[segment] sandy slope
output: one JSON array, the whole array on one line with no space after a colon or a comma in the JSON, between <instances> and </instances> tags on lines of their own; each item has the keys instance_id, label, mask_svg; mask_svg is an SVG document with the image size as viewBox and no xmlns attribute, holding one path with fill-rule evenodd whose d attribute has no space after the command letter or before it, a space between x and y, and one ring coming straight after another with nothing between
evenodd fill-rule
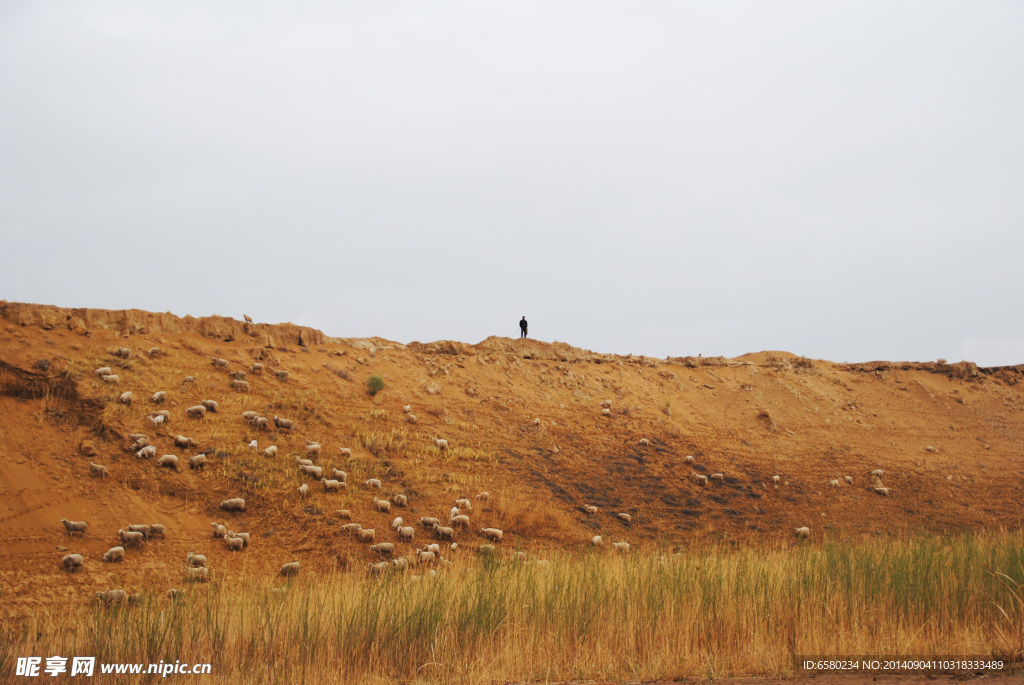
<instances>
[{"instance_id":1,"label":"sandy slope","mask_svg":"<svg viewBox=\"0 0 1024 685\"><path fill-rule=\"evenodd\" d=\"M182 562L190 549L207 554L217 574L271 573L292 558L323 569L370 560L367 551L338 531L334 510L344 508L386 540L398 541L387 527L392 517L444 516L456 497L490 490L494 499L472 511L473 529L490 524L506 529L505 547L583 549L594 533L646 547L684 547L697 538L769 543L790 541L794 526L811 526L814 539L1020 525L1024 480L1024 407L1020 368L978 371L973 365L903 364L839 365L772 351L728 359L614 357L556 344L493 337L475 346L451 342L402 345L381 340L341 340L295 326L252 326L228 319L209 320L0 303L0 580L4 616L60 608L58 600L85 601L91 591L117 586L158 591L181 584ZM187 457L200 449L214 449L207 472L171 472L126 452L126 433L147 432L160 453ZM324 443L323 465L347 470L351 484L346 494L331 495L296 472L293 456L303 452L306 437ZM98 562L121 526L163 522L171 532L114 566ZM408 493L411 507L387 515L371 511L372 493L357 484L372 476L383 478L386 494ZM224 357L236 371L258 359L269 368L266 376L250 376L251 393L232 391L227 373L210 365L210 356ZM251 549L233 555L209 535L214 519L253 533ZM246 409L295 420L293 433L256 434L239 416ZM154 391L168 391L172 423L155 430L144 420ZM201 421L185 418L184 408L206 398L220 401L222 411ZM690 481L684 456L693 455L698 473L725 473L726 481L702 487ZM60 557L69 550L87 555L86 571L70 577L60 570ZM89 535L71 541L58 521L62 518L90 521ZM250 454L244 444L254 437L281 450L274 461ZM870 469L884 468L889 498L868 490ZM238 495L250 502L245 514L223 514L217 504ZM120 385L103 384L92 369L119 365ZM370 398L363 383L372 373L385 377L386 390ZM199 449L175 450L171 438L179 433L198 439ZM88 475L89 460L107 465L113 478L98 480ZM114 401L125 389L134 391L136 403L127 409ZM452 453L440 454L432 445L432 436L448 438ZM468 531L459 540L468 551L484 540ZM311 498L300 502L294 489L309 481ZM134 350L127 362L110 354L120 346ZM833 489L827 481L847 475L855 481ZM419 422L408 423L401 407L410 403ZM82 440L94 441L96 456L81 454ZM599 402L612 399L613 414L601 416ZM585 502L602 508L595 517L580 511ZM629 525L611 516L621 510L633 516ZM270 369L288 370L289 380L279 381ZM337 455L341 446L353 449L350 461ZM156 345L164 352L150 359L145 352ZM431 537L417 529L418 546Z\"/></svg>"}]
</instances>

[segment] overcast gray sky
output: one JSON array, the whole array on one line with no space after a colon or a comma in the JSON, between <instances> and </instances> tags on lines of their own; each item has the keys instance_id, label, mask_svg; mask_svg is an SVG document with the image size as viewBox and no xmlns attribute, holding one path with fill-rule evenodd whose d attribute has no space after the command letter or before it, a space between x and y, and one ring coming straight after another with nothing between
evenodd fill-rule
<instances>
[{"instance_id":1,"label":"overcast gray sky","mask_svg":"<svg viewBox=\"0 0 1024 685\"><path fill-rule=\"evenodd\" d=\"M599 2L417 2L95 1L4 0L0 5L0 298L78 307L133 308L197 315L218 314L312 325L331 335L476 342L492 334L515 336L521 314L529 318L531 336L609 352L654 355L725 355L775 348L835 360L968 358L987 365L1024 363L1024 2Z\"/></svg>"}]
</instances>

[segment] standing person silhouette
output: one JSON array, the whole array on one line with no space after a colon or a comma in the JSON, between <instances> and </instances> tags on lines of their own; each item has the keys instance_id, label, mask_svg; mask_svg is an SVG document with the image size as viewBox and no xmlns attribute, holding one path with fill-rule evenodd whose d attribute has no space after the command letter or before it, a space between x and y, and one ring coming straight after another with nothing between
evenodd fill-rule
<instances>
[{"instance_id":1,"label":"standing person silhouette","mask_svg":"<svg viewBox=\"0 0 1024 685\"><path fill-rule=\"evenodd\" d=\"M524 315L519 323L519 326L521 330L521 334L520 337L523 338L527 337L528 325L527 321Z\"/></svg>"}]
</instances>

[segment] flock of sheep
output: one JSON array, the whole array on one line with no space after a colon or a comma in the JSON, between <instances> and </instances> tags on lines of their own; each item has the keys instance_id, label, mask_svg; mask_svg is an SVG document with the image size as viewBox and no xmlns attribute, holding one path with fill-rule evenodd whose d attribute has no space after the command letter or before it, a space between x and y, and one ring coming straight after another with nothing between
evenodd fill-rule
<instances>
[{"instance_id":1,"label":"flock of sheep","mask_svg":"<svg viewBox=\"0 0 1024 685\"><path fill-rule=\"evenodd\" d=\"M459 548L456 536L469 529L472 503L467 497L455 501L445 520L437 517L420 517L419 522L425 534L434 536L434 541L413 550L416 528L407 525L401 516L395 518L388 527L395 537L394 542L378 539L377 528L367 528L358 523L347 523L340 528L367 546L371 552L388 559L368 565L369 573L377 574L390 570L405 571L416 565L449 565L453 562L441 554L443 548L451 557ZM314 463L323 453L322 443L306 439L304 457L294 457L299 473L322 485L324 493L339 493L348 488L348 473L335 467L325 476L325 467ZM159 524L133 524L118 531L122 545L111 548L103 556L103 562L118 562L124 559L126 548L141 546L154 537L165 537L165 527ZM248 374L262 375L265 369L261 363L253 363L247 371L231 371L228 360L213 357L210 362L215 368L227 370L232 389L249 391ZM278 431L293 432L294 421L274 415L272 419L246 410L241 417L258 432L270 430L271 422ZM236 533L224 524L213 522L213 537L222 540L229 551L243 551L249 547L249 533ZM206 556L188 552L185 580L205 582L209 574ZM141 459L157 457L157 449L145 433L129 434L130 449ZM484 526L478 532L487 542L479 545L478 554L494 554L503 536L503 530ZM396 494L390 500L373 497L371 509L379 513L389 514L392 506L403 508L410 506L407 494ZM199 420L219 411L218 401L206 399L185 409L185 416ZM109 604L134 600L121 589L97 594L99 599ZM710 481L725 481L723 473L702 474L691 470L689 478L700 486L707 486ZM61 562L69 572L82 570L85 560L82 554L67 554ZM171 413L166 410L154 410L146 418L154 428L171 422ZM176 454L165 454L156 458L155 465L180 471L179 458ZM221 502L220 507L226 512L245 512L245 499L232 498ZM88 533L88 523L61 520L69 535ZM188 457L190 469L201 470L207 465L208 451ZM95 372L105 383L117 384L121 379L106 365ZM881 469L872 472L872 489L883 496L890 491L881 481ZM173 437L175 447L186 449L197 445L197 440L180 434ZM288 577L299 573L300 562L294 561L281 566L280 575ZM104 465L89 462L90 474L103 478L111 475ZM370 491L382 491L382 482L371 477L361 484ZM168 398L167 391L157 391L149 398L153 405L164 404ZM629 542L617 541L609 544L616 552L629 553ZM278 456L278 447L270 444L260 453L271 460ZM118 396L121 404L132 405L135 396L130 390ZM310 495L309 482L296 488L299 499ZM601 415L611 416L611 400L601 401ZM438 451L449 448L447 439L432 438ZM593 547L604 547L604 535L596 535L590 540ZM631 523L631 514L617 511L613 516L626 523ZM597 515L598 506L583 504L582 509L587 515ZM115 355L126 360L132 353L129 348L118 348ZM410 404L402 407L410 422L417 422ZM794 528L796 536L807 537L811 532L809 527ZM408 555L397 555L396 543L409 545ZM289 379L288 371L277 370L273 373L281 382ZM352 520L349 510L336 510L336 517ZM352 457L350 448L338 447L339 457ZM481 502L488 502L491 494L482 491L475 497ZM179 589L170 589L166 595L174 600L182 594ZM776 489L781 483L781 476L775 474L771 479ZM252 452L258 451L257 439L247 444ZM525 553L516 552L512 559L525 561ZM159 347L149 350L150 358L161 354ZM650 447L650 439L639 440L640 447ZM831 487L840 487L840 480L829 480ZM694 456L686 456L684 462L694 463ZM184 378L185 383L195 383L195 377ZM844 476L846 482L853 483L851 476Z\"/></svg>"}]
</instances>

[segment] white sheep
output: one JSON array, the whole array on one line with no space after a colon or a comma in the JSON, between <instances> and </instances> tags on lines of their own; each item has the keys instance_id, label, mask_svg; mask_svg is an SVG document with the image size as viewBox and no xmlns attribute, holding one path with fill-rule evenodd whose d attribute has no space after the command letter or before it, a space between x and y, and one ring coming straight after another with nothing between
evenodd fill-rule
<instances>
[{"instance_id":1,"label":"white sheep","mask_svg":"<svg viewBox=\"0 0 1024 685\"><path fill-rule=\"evenodd\" d=\"M795 533L798 537L810 537L811 532L809 527L804 526L804 527L793 528Z\"/></svg>"},{"instance_id":2,"label":"white sheep","mask_svg":"<svg viewBox=\"0 0 1024 685\"><path fill-rule=\"evenodd\" d=\"M394 550L394 543L377 543L369 547L370 550L382 556L393 556Z\"/></svg>"},{"instance_id":3,"label":"white sheep","mask_svg":"<svg viewBox=\"0 0 1024 685\"><path fill-rule=\"evenodd\" d=\"M391 524L391 528L397 531L401 527L404 525L404 519L400 516L394 519Z\"/></svg>"},{"instance_id":4,"label":"white sheep","mask_svg":"<svg viewBox=\"0 0 1024 685\"><path fill-rule=\"evenodd\" d=\"M381 490L382 486L380 479L369 479L364 482L365 486L372 489L376 489Z\"/></svg>"},{"instance_id":5,"label":"white sheep","mask_svg":"<svg viewBox=\"0 0 1024 685\"><path fill-rule=\"evenodd\" d=\"M249 410L242 413L242 418L248 422L252 422L255 419L259 417L258 412L253 411Z\"/></svg>"},{"instance_id":6,"label":"white sheep","mask_svg":"<svg viewBox=\"0 0 1024 685\"><path fill-rule=\"evenodd\" d=\"M322 482L324 486L324 492L341 492L341 490L345 488L346 484L343 481L323 479Z\"/></svg>"},{"instance_id":7,"label":"white sheep","mask_svg":"<svg viewBox=\"0 0 1024 685\"><path fill-rule=\"evenodd\" d=\"M166 401L167 397L167 393L164 391L158 391L152 396L151 401L154 403L162 403Z\"/></svg>"},{"instance_id":8,"label":"white sheep","mask_svg":"<svg viewBox=\"0 0 1024 685\"><path fill-rule=\"evenodd\" d=\"M189 447L198 445L198 441L192 438L181 435L176 435L173 439L175 446L184 449Z\"/></svg>"},{"instance_id":9,"label":"white sheep","mask_svg":"<svg viewBox=\"0 0 1024 685\"><path fill-rule=\"evenodd\" d=\"M503 535L503 531L499 529L495 528L481 528L480 533L485 537L491 540L496 542L500 542Z\"/></svg>"},{"instance_id":10,"label":"white sheep","mask_svg":"<svg viewBox=\"0 0 1024 685\"><path fill-rule=\"evenodd\" d=\"M197 555L190 551L187 555L187 563L189 567L205 567L207 560L206 555Z\"/></svg>"},{"instance_id":11,"label":"white sheep","mask_svg":"<svg viewBox=\"0 0 1024 685\"><path fill-rule=\"evenodd\" d=\"M356 530L356 534L361 542L373 542L375 538L375 529L365 529L360 527Z\"/></svg>"},{"instance_id":12,"label":"white sheep","mask_svg":"<svg viewBox=\"0 0 1024 685\"><path fill-rule=\"evenodd\" d=\"M423 564L430 563L436 563L437 555L432 551L424 551L417 548L416 555L417 563Z\"/></svg>"},{"instance_id":13,"label":"white sheep","mask_svg":"<svg viewBox=\"0 0 1024 685\"><path fill-rule=\"evenodd\" d=\"M600 535L595 535L591 540L593 546L604 546L604 538Z\"/></svg>"},{"instance_id":14,"label":"white sheep","mask_svg":"<svg viewBox=\"0 0 1024 685\"><path fill-rule=\"evenodd\" d=\"M408 499L406 495L402 494L397 494L392 498L393 502L396 506L402 507L406 507L408 504Z\"/></svg>"},{"instance_id":15,"label":"white sheep","mask_svg":"<svg viewBox=\"0 0 1024 685\"><path fill-rule=\"evenodd\" d=\"M279 571L280 575L287 577L296 575L300 570L300 561L294 561L284 564Z\"/></svg>"},{"instance_id":16,"label":"white sheep","mask_svg":"<svg viewBox=\"0 0 1024 685\"><path fill-rule=\"evenodd\" d=\"M110 375L113 373L112 368L108 366L96 368L95 373L100 377Z\"/></svg>"},{"instance_id":17,"label":"white sheep","mask_svg":"<svg viewBox=\"0 0 1024 685\"><path fill-rule=\"evenodd\" d=\"M630 546L628 542L612 542L612 548L616 551L624 554L630 552Z\"/></svg>"},{"instance_id":18,"label":"white sheep","mask_svg":"<svg viewBox=\"0 0 1024 685\"><path fill-rule=\"evenodd\" d=\"M247 380L247 373L241 370L237 370L229 373L231 377L237 380Z\"/></svg>"},{"instance_id":19,"label":"white sheep","mask_svg":"<svg viewBox=\"0 0 1024 685\"><path fill-rule=\"evenodd\" d=\"M113 590L107 590L96 593L96 597L106 605L119 604L123 603L127 596L123 589L115 589Z\"/></svg>"},{"instance_id":20,"label":"white sheep","mask_svg":"<svg viewBox=\"0 0 1024 685\"><path fill-rule=\"evenodd\" d=\"M145 539L145 535L141 532L130 531L126 531L123 529L119 529L118 534L124 546L140 545L144 543Z\"/></svg>"},{"instance_id":21,"label":"white sheep","mask_svg":"<svg viewBox=\"0 0 1024 685\"><path fill-rule=\"evenodd\" d=\"M368 563L368 567L369 571L372 575L377 575L382 574L387 571L391 568L391 562L387 561L382 561L376 564L372 563Z\"/></svg>"},{"instance_id":22,"label":"white sheep","mask_svg":"<svg viewBox=\"0 0 1024 685\"><path fill-rule=\"evenodd\" d=\"M213 357L211 359L211 363L214 367L219 368L229 368L229 362L225 359Z\"/></svg>"},{"instance_id":23,"label":"white sheep","mask_svg":"<svg viewBox=\"0 0 1024 685\"><path fill-rule=\"evenodd\" d=\"M623 521L628 523L631 522L631 515L627 513L623 512L616 513L616 517Z\"/></svg>"},{"instance_id":24,"label":"white sheep","mask_svg":"<svg viewBox=\"0 0 1024 685\"><path fill-rule=\"evenodd\" d=\"M234 389L241 390L248 392L250 388L248 381L244 381L235 379L230 382L230 387Z\"/></svg>"},{"instance_id":25,"label":"white sheep","mask_svg":"<svg viewBox=\"0 0 1024 685\"><path fill-rule=\"evenodd\" d=\"M273 419L275 425L278 429L290 431L293 429L293 422L292 420L280 418L279 416L275 415Z\"/></svg>"},{"instance_id":26,"label":"white sheep","mask_svg":"<svg viewBox=\"0 0 1024 685\"><path fill-rule=\"evenodd\" d=\"M853 484L853 479L852 477L847 475L848 476L844 476L844 480L849 484Z\"/></svg>"},{"instance_id":27,"label":"white sheep","mask_svg":"<svg viewBox=\"0 0 1024 685\"><path fill-rule=\"evenodd\" d=\"M311 460L297 457L295 457L296 466L300 467L300 472L302 466L313 466L313 462Z\"/></svg>"},{"instance_id":28,"label":"white sheep","mask_svg":"<svg viewBox=\"0 0 1024 685\"><path fill-rule=\"evenodd\" d=\"M154 457L156 454L156 447L152 445L146 445L139 450L135 455L139 458L145 458Z\"/></svg>"},{"instance_id":29,"label":"white sheep","mask_svg":"<svg viewBox=\"0 0 1024 685\"><path fill-rule=\"evenodd\" d=\"M581 508L585 513L590 514L598 514L598 507L593 505L584 504Z\"/></svg>"},{"instance_id":30,"label":"white sheep","mask_svg":"<svg viewBox=\"0 0 1024 685\"><path fill-rule=\"evenodd\" d=\"M269 458L276 457L278 450L277 445L272 445L265 448L262 452L263 456Z\"/></svg>"},{"instance_id":31,"label":"white sheep","mask_svg":"<svg viewBox=\"0 0 1024 685\"><path fill-rule=\"evenodd\" d=\"M302 465L298 468L304 473L318 480L322 480L322 467L311 465Z\"/></svg>"},{"instance_id":32,"label":"white sheep","mask_svg":"<svg viewBox=\"0 0 1024 685\"><path fill-rule=\"evenodd\" d=\"M612 413L610 408L602 408L601 411L601 415L604 416L611 416Z\"/></svg>"},{"instance_id":33,"label":"white sheep","mask_svg":"<svg viewBox=\"0 0 1024 685\"><path fill-rule=\"evenodd\" d=\"M404 413L408 414L412 412L412 408L411 405L404 405L402 408Z\"/></svg>"},{"instance_id":34,"label":"white sheep","mask_svg":"<svg viewBox=\"0 0 1024 685\"><path fill-rule=\"evenodd\" d=\"M245 547L248 547L249 543L250 533L246 532L242 533L238 533L229 530L226 537L233 538L237 538L242 540Z\"/></svg>"},{"instance_id":35,"label":"white sheep","mask_svg":"<svg viewBox=\"0 0 1024 685\"><path fill-rule=\"evenodd\" d=\"M201 419L205 417L207 412L207 408L202 405L195 405L186 408L186 415L192 417Z\"/></svg>"},{"instance_id":36,"label":"white sheep","mask_svg":"<svg viewBox=\"0 0 1024 685\"><path fill-rule=\"evenodd\" d=\"M309 490L308 484L304 483L298 488L297 487L298 494L300 498L304 498L308 496Z\"/></svg>"},{"instance_id":37,"label":"white sheep","mask_svg":"<svg viewBox=\"0 0 1024 685\"><path fill-rule=\"evenodd\" d=\"M472 504L470 500L466 498L462 498L455 501L455 505L460 509L464 509L472 512Z\"/></svg>"},{"instance_id":38,"label":"white sheep","mask_svg":"<svg viewBox=\"0 0 1024 685\"><path fill-rule=\"evenodd\" d=\"M209 574L209 569L205 567L198 567L194 568L186 568L185 580L189 582L207 582Z\"/></svg>"},{"instance_id":39,"label":"white sheep","mask_svg":"<svg viewBox=\"0 0 1024 685\"><path fill-rule=\"evenodd\" d=\"M430 551L437 555L440 555L440 545L437 543L431 543L426 546L426 551Z\"/></svg>"},{"instance_id":40,"label":"white sheep","mask_svg":"<svg viewBox=\"0 0 1024 685\"><path fill-rule=\"evenodd\" d=\"M601 408L610 409L611 409L612 405L612 404L611 400L603 400L600 404Z\"/></svg>"},{"instance_id":41,"label":"white sheep","mask_svg":"<svg viewBox=\"0 0 1024 685\"><path fill-rule=\"evenodd\" d=\"M342 456L347 457L351 457L351 449L349 448L339 448L339 454Z\"/></svg>"},{"instance_id":42,"label":"white sheep","mask_svg":"<svg viewBox=\"0 0 1024 685\"><path fill-rule=\"evenodd\" d=\"M518 563L522 563L526 561L527 557L526 553L523 551L516 551L512 553L512 560Z\"/></svg>"},{"instance_id":43,"label":"white sheep","mask_svg":"<svg viewBox=\"0 0 1024 685\"><path fill-rule=\"evenodd\" d=\"M189 458L189 467L194 470L198 469L200 470L204 469L207 464L207 458L205 454L199 454L193 456Z\"/></svg>"},{"instance_id":44,"label":"white sheep","mask_svg":"<svg viewBox=\"0 0 1024 685\"><path fill-rule=\"evenodd\" d=\"M342 482L347 483L347 472L337 469L332 469L332 478L333 478Z\"/></svg>"},{"instance_id":45,"label":"white sheep","mask_svg":"<svg viewBox=\"0 0 1024 685\"><path fill-rule=\"evenodd\" d=\"M118 384L120 379L118 375L113 374L109 374L101 377L104 382L111 384Z\"/></svg>"},{"instance_id":46,"label":"white sheep","mask_svg":"<svg viewBox=\"0 0 1024 685\"><path fill-rule=\"evenodd\" d=\"M439 539L441 538L445 538L450 540L454 540L455 536L455 532L453 528L441 526L439 523L434 526L434 530Z\"/></svg>"},{"instance_id":47,"label":"white sheep","mask_svg":"<svg viewBox=\"0 0 1024 685\"><path fill-rule=\"evenodd\" d=\"M84 534L88 532L88 522L83 521L77 522L61 518L61 522L64 526L69 536L73 537L76 532Z\"/></svg>"},{"instance_id":48,"label":"white sheep","mask_svg":"<svg viewBox=\"0 0 1024 685\"><path fill-rule=\"evenodd\" d=\"M425 528L432 528L435 524L439 524L440 520L436 518L432 517L421 517L420 520L421 525Z\"/></svg>"},{"instance_id":49,"label":"white sheep","mask_svg":"<svg viewBox=\"0 0 1024 685\"><path fill-rule=\"evenodd\" d=\"M245 511L245 500L241 498L231 498L220 503L221 508L227 511Z\"/></svg>"},{"instance_id":50,"label":"white sheep","mask_svg":"<svg viewBox=\"0 0 1024 685\"><path fill-rule=\"evenodd\" d=\"M891 488L879 486L874 488L875 492L883 496L888 496Z\"/></svg>"},{"instance_id":51,"label":"white sheep","mask_svg":"<svg viewBox=\"0 0 1024 685\"><path fill-rule=\"evenodd\" d=\"M694 471L691 471L690 478L695 482L700 485L706 485L708 480L706 475L699 474Z\"/></svg>"},{"instance_id":52,"label":"white sheep","mask_svg":"<svg viewBox=\"0 0 1024 685\"><path fill-rule=\"evenodd\" d=\"M124 547L118 546L110 549L103 555L102 559L104 562L113 563L122 561L124 557Z\"/></svg>"},{"instance_id":53,"label":"white sheep","mask_svg":"<svg viewBox=\"0 0 1024 685\"><path fill-rule=\"evenodd\" d=\"M229 551L240 551L245 547L245 542L242 538L238 537L233 537L229 535L225 537L225 542L227 547Z\"/></svg>"},{"instance_id":54,"label":"white sheep","mask_svg":"<svg viewBox=\"0 0 1024 685\"><path fill-rule=\"evenodd\" d=\"M127 405L131 405L133 401L133 393L130 391L126 391L120 395L119 399L120 403Z\"/></svg>"},{"instance_id":55,"label":"white sheep","mask_svg":"<svg viewBox=\"0 0 1024 685\"><path fill-rule=\"evenodd\" d=\"M193 384L197 382L197 380L195 376L190 375L183 378L181 382L183 385L192 383Z\"/></svg>"},{"instance_id":56,"label":"white sheep","mask_svg":"<svg viewBox=\"0 0 1024 685\"><path fill-rule=\"evenodd\" d=\"M219 411L219 404L217 401L208 399L203 399L200 404L209 412L215 413Z\"/></svg>"},{"instance_id":57,"label":"white sheep","mask_svg":"<svg viewBox=\"0 0 1024 685\"><path fill-rule=\"evenodd\" d=\"M433 441L435 445L438 450L448 450L448 441L445 439L440 439L434 438Z\"/></svg>"},{"instance_id":58,"label":"white sheep","mask_svg":"<svg viewBox=\"0 0 1024 685\"><path fill-rule=\"evenodd\" d=\"M449 521L456 516L458 516L460 513L458 506L453 506L449 513L448 518Z\"/></svg>"},{"instance_id":59,"label":"white sheep","mask_svg":"<svg viewBox=\"0 0 1024 685\"><path fill-rule=\"evenodd\" d=\"M399 528L398 527L397 532L400 540L407 542L411 542L414 538L415 530L412 526L403 526Z\"/></svg>"},{"instance_id":60,"label":"white sheep","mask_svg":"<svg viewBox=\"0 0 1024 685\"><path fill-rule=\"evenodd\" d=\"M373 507L378 511L383 512L390 512L391 503L386 500L382 500L374 497L373 503Z\"/></svg>"},{"instance_id":61,"label":"white sheep","mask_svg":"<svg viewBox=\"0 0 1024 685\"><path fill-rule=\"evenodd\" d=\"M349 510L339 509L341 510L335 510L335 515L340 518L351 520L351 514Z\"/></svg>"},{"instance_id":62,"label":"white sheep","mask_svg":"<svg viewBox=\"0 0 1024 685\"><path fill-rule=\"evenodd\" d=\"M313 443L306 446L305 450L307 457L315 457L320 455L321 449L321 445L318 443Z\"/></svg>"},{"instance_id":63,"label":"white sheep","mask_svg":"<svg viewBox=\"0 0 1024 685\"><path fill-rule=\"evenodd\" d=\"M213 538L224 538L227 533L227 529L225 525L216 523L217 522L211 522L211 526L213 530Z\"/></svg>"},{"instance_id":64,"label":"white sheep","mask_svg":"<svg viewBox=\"0 0 1024 685\"><path fill-rule=\"evenodd\" d=\"M488 502L490 498L490 494L488 491L484 491L476 495L476 498L483 502Z\"/></svg>"},{"instance_id":65,"label":"white sheep","mask_svg":"<svg viewBox=\"0 0 1024 685\"><path fill-rule=\"evenodd\" d=\"M534 425L536 426L540 426L541 424L541 419L539 418L535 418L533 422Z\"/></svg>"},{"instance_id":66,"label":"white sheep","mask_svg":"<svg viewBox=\"0 0 1024 685\"><path fill-rule=\"evenodd\" d=\"M150 538L158 536L162 538L166 539L166 528L164 524L150 524L150 529L149 534Z\"/></svg>"},{"instance_id":67,"label":"white sheep","mask_svg":"<svg viewBox=\"0 0 1024 685\"><path fill-rule=\"evenodd\" d=\"M772 480L773 484L778 485L781 483L781 476L777 475L772 475Z\"/></svg>"},{"instance_id":68,"label":"white sheep","mask_svg":"<svg viewBox=\"0 0 1024 685\"><path fill-rule=\"evenodd\" d=\"M406 571L409 567L409 561L406 557L401 557L392 560L391 564L395 568L402 571Z\"/></svg>"},{"instance_id":69,"label":"white sheep","mask_svg":"<svg viewBox=\"0 0 1024 685\"><path fill-rule=\"evenodd\" d=\"M287 381L290 376L289 372L282 370L275 370L275 374L278 379L282 381Z\"/></svg>"},{"instance_id":70,"label":"white sheep","mask_svg":"<svg viewBox=\"0 0 1024 685\"><path fill-rule=\"evenodd\" d=\"M62 563L65 569L66 569L70 572L74 572L80 570L84 567L84 557L80 554L68 554L62 558Z\"/></svg>"},{"instance_id":71,"label":"white sheep","mask_svg":"<svg viewBox=\"0 0 1024 685\"><path fill-rule=\"evenodd\" d=\"M124 359L130 358L132 354L132 349L124 347L119 347L117 350L116 355Z\"/></svg>"},{"instance_id":72,"label":"white sheep","mask_svg":"<svg viewBox=\"0 0 1024 685\"><path fill-rule=\"evenodd\" d=\"M102 477L109 477L109 473L108 469L104 465L96 464L90 461L89 463L90 473L97 476Z\"/></svg>"},{"instance_id":73,"label":"white sheep","mask_svg":"<svg viewBox=\"0 0 1024 685\"><path fill-rule=\"evenodd\" d=\"M261 375L264 370L264 365L260 363L254 363L249 367L249 372L255 375Z\"/></svg>"},{"instance_id":74,"label":"white sheep","mask_svg":"<svg viewBox=\"0 0 1024 685\"><path fill-rule=\"evenodd\" d=\"M830 482L828 483L832 486L830 487L836 488L840 487L840 483L839 479L832 479L828 481Z\"/></svg>"},{"instance_id":75,"label":"white sheep","mask_svg":"<svg viewBox=\"0 0 1024 685\"><path fill-rule=\"evenodd\" d=\"M881 469L876 469L871 472L871 475L881 478L884 476L884 471Z\"/></svg>"},{"instance_id":76,"label":"white sheep","mask_svg":"<svg viewBox=\"0 0 1024 685\"><path fill-rule=\"evenodd\" d=\"M711 480L717 480L723 482L724 482L724 474L720 473L714 473L709 476L710 481Z\"/></svg>"},{"instance_id":77,"label":"white sheep","mask_svg":"<svg viewBox=\"0 0 1024 685\"><path fill-rule=\"evenodd\" d=\"M689 455L685 457L684 462L687 463L693 463L695 458L691 455Z\"/></svg>"},{"instance_id":78,"label":"white sheep","mask_svg":"<svg viewBox=\"0 0 1024 685\"><path fill-rule=\"evenodd\" d=\"M254 439L249 442L249 447L250 451L255 452L258 448L258 444L257 440Z\"/></svg>"},{"instance_id":79,"label":"white sheep","mask_svg":"<svg viewBox=\"0 0 1024 685\"><path fill-rule=\"evenodd\" d=\"M649 446L650 444L650 440L646 438L643 438L639 440L639 445L642 446Z\"/></svg>"},{"instance_id":80,"label":"white sheep","mask_svg":"<svg viewBox=\"0 0 1024 685\"><path fill-rule=\"evenodd\" d=\"M143 534L144 538L149 539L151 536L151 526L144 524L130 524L128 527L128 531L134 532L138 532Z\"/></svg>"},{"instance_id":81,"label":"white sheep","mask_svg":"<svg viewBox=\"0 0 1024 685\"><path fill-rule=\"evenodd\" d=\"M160 467L170 468L176 471L180 471L177 455L163 455L157 460L156 465Z\"/></svg>"},{"instance_id":82,"label":"white sheep","mask_svg":"<svg viewBox=\"0 0 1024 685\"><path fill-rule=\"evenodd\" d=\"M357 534L361 526L357 523L351 523L340 526L340 530L343 532L348 533L353 535Z\"/></svg>"},{"instance_id":83,"label":"white sheep","mask_svg":"<svg viewBox=\"0 0 1024 685\"><path fill-rule=\"evenodd\" d=\"M254 427L258 430L269 430L270 419L266 417L258 417L252 421Z\"/></svg>"},{"instance_id":84,"label":"white sheep","mask_svg":"<svg viewBox=\"0 0 1024 685\"><path fill-rule=\"evenodd\" d=\"M452 518L449 522L453 528L464 528L470 524L470 517L467 515L461 514Z\"/></svg>"},{"instance_id":85,"label":"white sheep","mask_svg":"<svg viewBox=\"0 0 1024 685\"><path fill-rule=\"evenodd\" d=\"M414 424L418 422L418 418L416 415L409 413L411 414L407 414L407 421L410 423Z\"/></svg>"}]
</instances>

